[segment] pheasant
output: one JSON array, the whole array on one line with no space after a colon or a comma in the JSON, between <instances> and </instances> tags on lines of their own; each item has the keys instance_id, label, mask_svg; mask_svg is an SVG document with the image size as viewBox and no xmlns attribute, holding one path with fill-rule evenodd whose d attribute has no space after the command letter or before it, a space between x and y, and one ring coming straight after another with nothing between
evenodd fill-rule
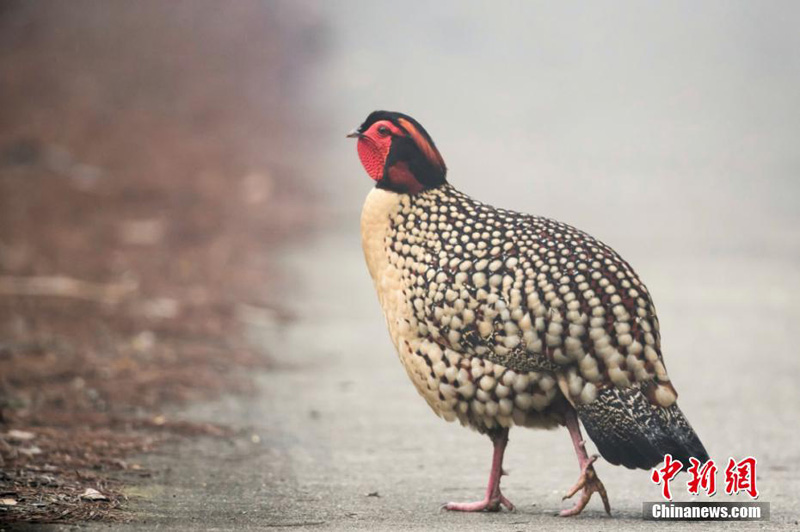
<instances>
[{"instance_id":1,"label":"pheasant","mask_svg":"<svg viewBox=\"0 0 800 532\"><path fill-rule=\"evenodd\" d=\"M444 160L427 131L409 115L377 110L347 136L356 138L359 161L376 184L367 197L360 217L363 252L397 353L416 389L438 416L487 434L493 443L493 458L485 497L478 502L445 504L446 509L460 511L498 511L502 505L513 511L514 505L501 493L502 462L511 426L542 428L567 427L581 468L578 482L566 493L565 500L580 492L574 506L561 512L564 516L580 514L596 491L610 515L608 496L592 465L599 456L588 456L579 425L579 419L600 453L610 464L649 470L668 453L687 465L691 456L705 463L709 455L676 403L677 396L662 359L658 318L649 292L630 265L611 248L586 233L556 220L496 208L472 199L449 184Z\"/></svg>"}]
</instances>

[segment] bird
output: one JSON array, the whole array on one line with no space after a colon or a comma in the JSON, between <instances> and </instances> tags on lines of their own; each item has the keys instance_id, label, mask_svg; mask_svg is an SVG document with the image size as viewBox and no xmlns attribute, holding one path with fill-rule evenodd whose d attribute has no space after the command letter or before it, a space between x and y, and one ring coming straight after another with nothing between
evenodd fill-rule
<instances>
[{"instance_id":1,"label":"bird","mask_svg":"<svg viewBox=\"0 0 800 532\"><path fill-rule=\"evenodd\" d=\"M659 324L651 294L629 263L607 245L580 230L553 219L492 207L457 190L448 180L446 164L430 135L417 120L403 113L377 110L346 136L357 139L357 153L364 170L375 183L362 207L360 226L364 256L396 351L412 383L436 415L488 435L494 447L486 496L475 502L448 502L443 508L455 511L499 511L501 506L513 511L515 506L501 493L502 464L511 428L567 428L580 468L579 480L566 493L564 499L580 494L562 516L581 514L594 493L599 493L606 513L611 513L607 492L593 466L599 455L589 456L580 427L581 423L605 461L632 469L651 469L669 455L687 465L692 457L703 463L709 459L705 447L676 403L678 395L663 362Z\"/></svg>"}]
</instances>

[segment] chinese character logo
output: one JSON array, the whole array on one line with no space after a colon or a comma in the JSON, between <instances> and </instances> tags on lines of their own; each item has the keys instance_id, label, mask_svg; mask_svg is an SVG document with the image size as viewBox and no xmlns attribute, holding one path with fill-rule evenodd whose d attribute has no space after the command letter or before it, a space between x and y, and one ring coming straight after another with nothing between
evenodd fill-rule
<instances>
[{"instance_id":1,"label":"chinese character logo","mask_svg":"<svg viewBox=\"0 0 800 532\"><path fill-rule=\"evenodd\" d=\"M712 459L701 466L701 462L693 457L690 460L691 465L687 470L691 477L687 484L689 494L697 495L701 488L709 496L713 496L716 492L716 478L717 468Z\"/></svg>"},{"instance_id":2,"label":"chinese character logo","mask_svg":"<svg viewBox=\"0 0 800 532\"><path fill-rule=\"evenodd\" d=\"M742 491L746 492L750 497L754 499L758 497L758 491L756 485L756 459L752 457L747 457L737 463L730 457L725 473L725 493L731 495L736 494Z\"/></svg>"},{"instance_id":3,"label":"chinese character logo","mask_svg":"<svg viewBox=\"0 0 800 532\"><path fill-rule=\"evenodd\" d=\"M679 471L683 468L683 464L678 460L674 460L670 454L666 454L664 460L664 467L652 470L651 479L655 484L662 484L662 496L668 500L672 500L672 496L669 483Z\"/></svg>"},{"instance_id":4,"label":"chinese character logo","mask_svg":"<svg viewBox=\"0 0 800 532\"><path fill-rule=\"evenodd\" d=\"M738 462L730 457L725 472L725 494L733 495L743 492L755 500L759 495L756 483L756 459L752 457L747 457ZM713 459L703 463L692 456L687 472L691 476L687 482L687 492L693 495L698 495L702 490L708 497L716 494L716 477L718 469ZM653 469L651 473L651 482L662 486L662 495L664 499L672 501L672 495L670 483L677 474L684 468L684 464L679 460L673 459L670 454L666 454L664 458L663 467Z\"/></svg>"}]
</instances>

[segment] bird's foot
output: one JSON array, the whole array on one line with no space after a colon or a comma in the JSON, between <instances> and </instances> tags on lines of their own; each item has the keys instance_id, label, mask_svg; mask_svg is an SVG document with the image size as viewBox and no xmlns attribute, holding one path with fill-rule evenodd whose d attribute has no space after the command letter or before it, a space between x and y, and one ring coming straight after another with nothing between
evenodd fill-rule
<instances>
[{"instance_id":1,"label":"bird's foot","mask_svg":"<svg viewBox=\"0 0 800 532\"><path fill-rule=\"evenodd\" d=\"M597 460L598 456L593 454L583 465L581 474L578 481L561 500L569 499L581 490L580 498L572 508L560 511L560 515L564 517L577 515L583 510L588 503L593 493L598 492L602 499L604 506L606 512L611 515L610 505L608 499L606 490L603 484L597 476L592 464Z\"/></svg>"},{"instance_id":2,"label":"bird's foot","mask_svg":"<svg viewBox=\"0 0 800 532\"><path fill-rule=\"evenodd\" d=\"M445 504L442 508L450 511L473 512L487 511L488 512L495 512L500 511L501 505L506 507L510 512L515 510L514 505L498 491L492 497L487 496L484 500L468 503L460 503L452 502Z\"/></svg>"}]
</instances>

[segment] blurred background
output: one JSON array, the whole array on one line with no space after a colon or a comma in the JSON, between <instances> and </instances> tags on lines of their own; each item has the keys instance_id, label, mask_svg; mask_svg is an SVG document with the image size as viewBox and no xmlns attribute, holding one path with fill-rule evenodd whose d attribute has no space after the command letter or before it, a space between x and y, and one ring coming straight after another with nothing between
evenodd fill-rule
<instances>
[{"instance_id":1,"label":"blurred background","mask_svg":"<svg viewBox=\"0 0 800 532\"><path fill-rule=\"evenodd\" d=\"M423 2L82 2L3 2L0 6L0 367L3 477L0 519L55 522L126 517L177 528L282 526L440 529L521 525L568 526L553 516L578 471L566 432L512 431L504 493L521 509L515 514L471 516L436 513L444 501L481 495L491 455L487 439L433 417L396 360L361 254L358 217L370 183L346 134L376 108L406 112L426 126L446 160L451 184L486 203L554 218L578 227L610 244L635 267L654 297L662 327L664 355L683 408L714 459L758 457L761 499L772 503L772 527L795 527L800 513L796 410L800 372L793 335L800 315L800 239L797 234L800 187L800 36L794 27L800 10L794 2L547 3ZM601 464L599 469L620 526L640 527L640 503L659 497L647 474ZM596 529L603 510L595 501L571 527ZM89 487L108 500L92 500Z\"/></svg>"}]
</instances>

